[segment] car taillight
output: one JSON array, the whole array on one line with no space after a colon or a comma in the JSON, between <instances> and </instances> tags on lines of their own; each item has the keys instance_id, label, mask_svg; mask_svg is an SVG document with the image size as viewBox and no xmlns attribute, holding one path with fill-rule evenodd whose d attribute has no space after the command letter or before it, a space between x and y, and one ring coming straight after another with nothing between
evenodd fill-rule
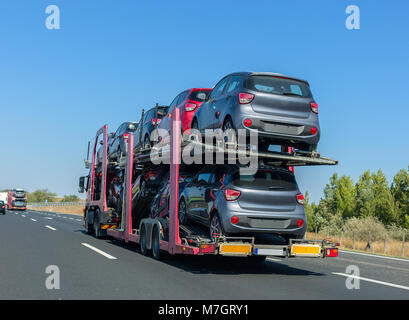
<instances>
[{"instance_id":1,"label":"car taillight","mask_svg":"<svg viewBox=\"0 0 409 320\"><path fill-rule=\"evenodd\" d=\"M312 112L316 114L318 114L318 104L316 102L312 102L311 104L310 102L311 110Z\"/></svg>"},{"instance_id":2,"label":"car taillight","mask_svg":"<svg viewBox=\"0 0 409 320\"><path fill-rule=\"evenodd\" d=\"M301 219L300 218L297 222L297 226L300 227L304 226L303 225L303 222L305 222Z\"/></svg>"},{"instance_id":3,"label":"car taillight","mask_svg":"<svg viewBox=\"0 0 409 320\"><path fill-rule=\"evenodd\" d=\"M193 103L186 103L185 106L185 110L188 111L192 111L196 109L197 107L197 105Z\"/></svg>"},{"instance_id":4,"label":"car taillight","mask_svg":"<svg viewBox=\"0 0 409 320\"><path fill-rule=\"evenodd\" d=\"M239 93L239 103L242 104L247 104L252 102L254 98L254 96L253 94L245 93Z\"/></svg>"},{"instance_id":5,"label":"car taillight","mask_svg":"<svg viewBox=\"0 0 409 320\"><path fill-rule=\"evenodd\" d=\"M316 127L312 127L311 130L311 134L313 134L313 135L317 133L317 128Z\"/></svg>"},{"instance_id":6,"label":"car taillight","mask_svg":"<svg viewBox=\"0 0 409 320\"><path fill-rule=\"evenodd\" d=\"M327 249L326 250L326 257L338 257L338 248L329 248Z\"/></svg>"},{"instance_id":7,"label":"car taillight","mask_svg":"<svg viewBox=\"0 0 409 320\"><path fill-rule=\"evenodd\" d=\"M159 124L161 121L161 119L152 119L152 125Z\"/></svg>"},{"instance_id":8,"label":"car taillight","mask_svg":"<svg viewBox=\"0 0 409 320\"><path fill-rule=\"evenodd\" d=\"M232 189L225 189L224 192L225 199L228 201L234 201L238 199L241 193L240 191Z\"/></svg>"},{"instance_id":9,"label":"car taillight","mask_svg":"<svg viewBox=\"0 0 409 320\"><path fill-rule=\"evenodd\" d=\"M237 224L239 222L239 218L235 216L231 217L231 223L233 224Z\"/></svg>"},{"instance_id":10,"label":"car taillight","mask_svg":"<svg viewBox=\"0 0 409 320\"><path fill-rule=\"evenodd\" d=\"M250 127L252 124L252 120L250 119L246 119L243 121L243 125L246 127Z\"/></svg>"},{"instance_id":11,"label":"car taillight","mask_svg":"<svg viewBox=\"0 0 409 320\"><path fill-rule=\"evenodd\" d=\"M303 205L304 205L304 198L303 194L298 194L297 196L296 194L296 199L298 204Z\"/></svg>"}]
</instances>

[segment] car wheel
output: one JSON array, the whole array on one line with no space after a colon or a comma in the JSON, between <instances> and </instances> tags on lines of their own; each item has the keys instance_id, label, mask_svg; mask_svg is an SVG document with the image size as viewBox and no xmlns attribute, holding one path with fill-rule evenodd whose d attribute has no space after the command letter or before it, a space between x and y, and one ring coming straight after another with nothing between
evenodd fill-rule
<instances>
[{"instance_id":1,"label":"car wheel","mask_svg":"<svg viewBox=\"0 0 409 320\"><path fill-rule=\"evenodd\" d=\"M211 237L212 241L215 241L217 237L222 237L224 236L224 232L220 217L219 217L218 213L214 213L211 219L210 224L210 239Z\"/></svg>"},{"instance_id":2,"label":"car wheel","mask_svg":"<svg viewBox=\"0 0 409 320\"><path fill-rule=\"evenodd\" d=\"M151 148L151 144L150 140L148 136L145 136L144 143L144 147L145 149L150 148Z\"/></svg>"},{"instance_id":3,"label":"car wheel","mask_svg":"<svg viewBox=\"0 0 409 320\"><path fill-rule=\"evenodd\" d=\"M184 201L183 197L179 203L178 216L179 220L179 224L182 225L186 225L187 223L187 208L185 200Z\"/></svg>"},{"instance_id":4,"label":"car wheel","mask_svg":"<svg viewBox=\"0 0 409 320\"><path fill-rule=\"evenodd\" d=\"M190 138L191 140L199 142L199 135L198 137L199 128L197 119L195 119L192 121L191 128L192 133L191 131Z\"/></svg>"},{"instance_id":5,"label":"car wheel","mask_svg":"<svg viewBox=\"0 0 409 320\"><path fill-rule=\"evenodd\" d=\"M234 143L237 141L236 138L236 134L235 134L232 136L233 133L237 133L236 132L232 130L234 130L233 122L232 122L231 118L227 118L224 123L223 126L223 130L224 142L230 142ZM230 135L228 134L229 132L230 134Z\"/></svg>"}]
</instances>

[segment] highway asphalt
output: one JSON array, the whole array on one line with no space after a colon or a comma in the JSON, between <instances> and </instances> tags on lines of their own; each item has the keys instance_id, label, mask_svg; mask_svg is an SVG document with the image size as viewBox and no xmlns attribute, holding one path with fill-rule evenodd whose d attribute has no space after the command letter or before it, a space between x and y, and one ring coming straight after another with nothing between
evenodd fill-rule
<instances>
[{"instance_id":1,"label":"highway asphalt","mask_svg":"<svg viewBox=\"0 0 409 320\"><path fill-rule=\"evenodd\" d=\"M0 215L0 299L193 299L208 300L226 299L409 299L409 260L387 258L341 251L339 258L317 259L293 259L269 258L265 263L251 262L244 259L208 256L203 257L187 256L166 256L163 261L157 261L152 258L141 255L137 246L110 239L99 240L84 233L81 216L76 215L29 211L23 212L8 211L5 216ZM60 272L60 289L46 289L46 279L51 275L46 272L46 268L51 265L57 266ZM359 289L347 289L346 267L353 265L359 267Z\"/></svg>"}]
</instances>

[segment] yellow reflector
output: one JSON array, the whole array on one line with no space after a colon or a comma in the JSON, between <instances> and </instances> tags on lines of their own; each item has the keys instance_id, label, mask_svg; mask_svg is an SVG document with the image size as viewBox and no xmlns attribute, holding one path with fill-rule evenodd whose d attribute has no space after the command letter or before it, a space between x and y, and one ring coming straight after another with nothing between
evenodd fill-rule
<instances>
[{"instance_id":1,"label":"yellow reflector","mask_svg":"<svg viewBox=\"0 0 409 320\"><path fill-rule=\"evenodd\" d=\"M298 254L315 255L319 255L321 247L320 246L312 245L293 245L292 248L292 254Z\"/></svg>"},{"instance_id":2,"label":"yellow reflector","mask_svg":"<svg viewBox=\"0 0 409 320\"><path fill-rule=\"evenodd\" d=\"M220 248L220 253L225 254L250 254L251 252L251 245L246 245L242 244L238 245L234 244L222 244Z\"/></svg>"}]
</instances>

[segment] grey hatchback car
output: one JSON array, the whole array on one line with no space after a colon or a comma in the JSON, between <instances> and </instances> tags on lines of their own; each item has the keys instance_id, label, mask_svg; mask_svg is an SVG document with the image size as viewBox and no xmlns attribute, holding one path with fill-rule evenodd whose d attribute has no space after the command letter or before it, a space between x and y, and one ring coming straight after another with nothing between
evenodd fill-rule
<instances>
[{"instance_id":1,"label":"grey hatchback car","mask_svg":"<svg viewBox=\"0 0 409 320\"><path fill-rule=\"evenodd\" d=\"M259 150L266 151L271 144L291 146L304 151L316 151L320 136L320 131L318 115L318 105L314 100L307 81L273 73L238 72L228 75L218 82L205 102L200 106L192 120L192 128L197 129L203 134L206 129L220 129L224 131L228 129L235 129L258 130L258 138Z\"/></svg>"},{"instance_id":2,"label":"grey hatchback car","mask_svg":"<svg viewBox=\"0 0 409 320\"><path fill-rule=\"evenodd\" d=\"M260 166L256 172L243 171L239 165L208 165L203 168L185 187L179 198L179 210L178 214L180 224L188 224L190 219L209 227L210 237L214 238L215 234L229 236L242 236L273 235L280 236L286 240L292 239L303 238L306 230L306 216L304 206L304 198L297 185L294 174L287 169L268 166Z\"/></svg>"}]
</instances>

